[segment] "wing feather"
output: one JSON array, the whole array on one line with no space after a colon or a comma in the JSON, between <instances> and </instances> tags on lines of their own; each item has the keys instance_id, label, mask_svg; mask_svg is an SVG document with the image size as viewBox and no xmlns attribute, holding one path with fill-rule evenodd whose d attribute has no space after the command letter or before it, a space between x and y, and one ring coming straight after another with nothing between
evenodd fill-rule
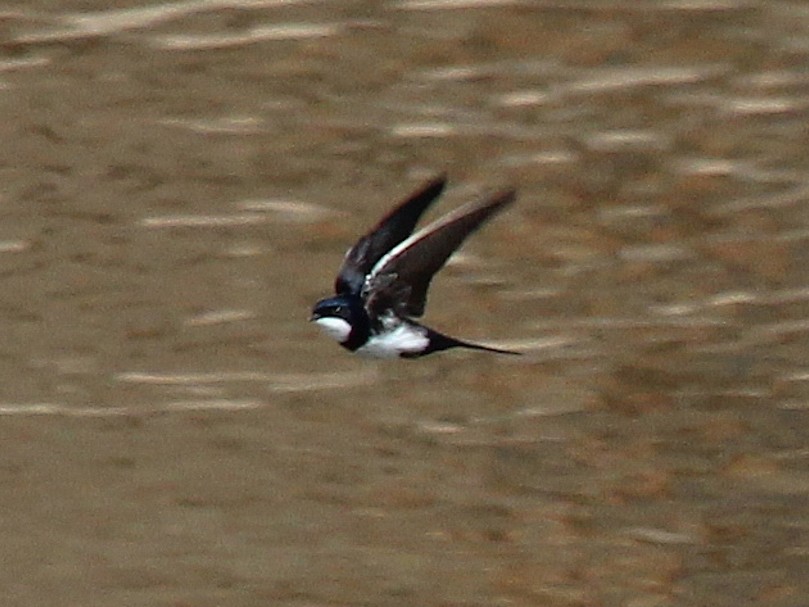
<instances>
[{"instance_id":1,"label":"wing feather","mask_svg":"<svg viewBox=\"0 0 809 607\"><path fill-rule=\"evenodd\" d=\"M335 282L335 293L340 294L360 294L367 275L380 259L393 248L411 235L420 217L430 205L442 192L446 184L446 176L442 174L424 183L420 188L399 204L390 212L370 231L359 239L353 247L347 252Z\"/></svg>"},{"instance_id":2,"label":"wing feather","mask_svg":"<svg viewBox=\"0 0 809 607\"><path fill-rule=\"evenodd\" d=\"M515 200L515 190L509 189L484 196L478 200L463 206L432 223L399 243L377 261L371 270L362 291L366 307L373 316L380 316L390 308L399 314L415 317L422 316L425 307L427 292L432 278L443 266L447 260L466 238L495 214Z\"/></svg>"}]
</instances>

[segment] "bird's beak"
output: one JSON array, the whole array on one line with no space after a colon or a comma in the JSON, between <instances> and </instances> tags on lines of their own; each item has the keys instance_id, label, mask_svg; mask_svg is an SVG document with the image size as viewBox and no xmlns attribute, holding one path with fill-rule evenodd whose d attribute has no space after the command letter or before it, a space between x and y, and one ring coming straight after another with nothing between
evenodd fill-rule
<instances>
[{"instance_id":1,"label":"bird's beak","mask_svg":"<svg viewBox=\"0 0 809 607\"><path fill-rule=\"evenodd\" d=\"M311 322L321 318L321 315L316 312L312 312L311 316L310 314L309 322Z\"/></svg>"}]
</instances>

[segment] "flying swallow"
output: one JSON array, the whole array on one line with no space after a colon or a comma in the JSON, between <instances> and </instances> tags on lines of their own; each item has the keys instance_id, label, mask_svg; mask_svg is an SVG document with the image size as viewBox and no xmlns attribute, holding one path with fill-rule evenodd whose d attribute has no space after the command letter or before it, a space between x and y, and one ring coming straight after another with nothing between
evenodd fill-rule
<instances>
[{"instance_id":1,"label":"flying swallow","mask_svg":"<svg viewBox=\"0 0 809 607\"><path fill-rule=\"evenodd\" d=\"M507 354L519 353L468 342L448 336L414 321L423 314L431 280L465 239L491 217L514 201L516 193L512 188L486 195L457 209L414 233L419 218L444 190L446 177L440 176L429 181L390 212L369 232L360 238L347 252L335 282L335 295L318 301L315 305L310 319L345 348L353 352L383 358L399 357L415 358L439 351L458 347Z\"/></svg>"}]
</instances>

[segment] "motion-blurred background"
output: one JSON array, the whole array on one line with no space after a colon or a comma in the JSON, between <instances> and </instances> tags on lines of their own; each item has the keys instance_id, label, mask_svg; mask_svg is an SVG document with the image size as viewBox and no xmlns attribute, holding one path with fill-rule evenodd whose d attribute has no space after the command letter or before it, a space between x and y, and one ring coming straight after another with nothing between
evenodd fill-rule
<instances>
[{"instance_id":1,"label":"motion-blurred background","mask_svg":"<svg viewBox=\"0 0 809 607\"><path fill-rule=\"evenodd\" d=\"M400 0L396 1L187 0L183 1L17 0L0 9L0 602L5 606L240 606L805 605L809 581L809 4L777 0L597 1ZM310 305L329 291L344 250L395 202L440 170L453 180L438 214L490 187L515 184L520 201L470 241L434 283L426 321L452 335L526 351L522 359L450 352L418 361L376 363L351 356L307 323Z\"/></svg>"}]
</instances>

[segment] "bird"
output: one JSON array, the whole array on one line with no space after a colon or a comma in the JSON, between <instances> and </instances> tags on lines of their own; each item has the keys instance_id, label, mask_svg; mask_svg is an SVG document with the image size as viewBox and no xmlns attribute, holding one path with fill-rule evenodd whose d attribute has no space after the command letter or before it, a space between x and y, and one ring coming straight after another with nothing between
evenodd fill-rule
<instances>
[{"instance_id":1,"label":"bird","mask_svg":"<svg viewBox=\"0 0 809 607\"><path fill-rule=\"evenodd\" d=\"M446 335L415 321L424 313L429 286L433 277L468 236L493 216L512 203L516 197L516 189L506 189L483 195L413 233L421 216L446 188L447 176L442 174L429 180L382 218L377 225L359 239L347 252L335 280L334 295L319 300L313 307L310 320L348 351L376 358L417 358L453 348L461 348L511 355L520 353L469 342Z\"/></svg>"}]
</instances>

